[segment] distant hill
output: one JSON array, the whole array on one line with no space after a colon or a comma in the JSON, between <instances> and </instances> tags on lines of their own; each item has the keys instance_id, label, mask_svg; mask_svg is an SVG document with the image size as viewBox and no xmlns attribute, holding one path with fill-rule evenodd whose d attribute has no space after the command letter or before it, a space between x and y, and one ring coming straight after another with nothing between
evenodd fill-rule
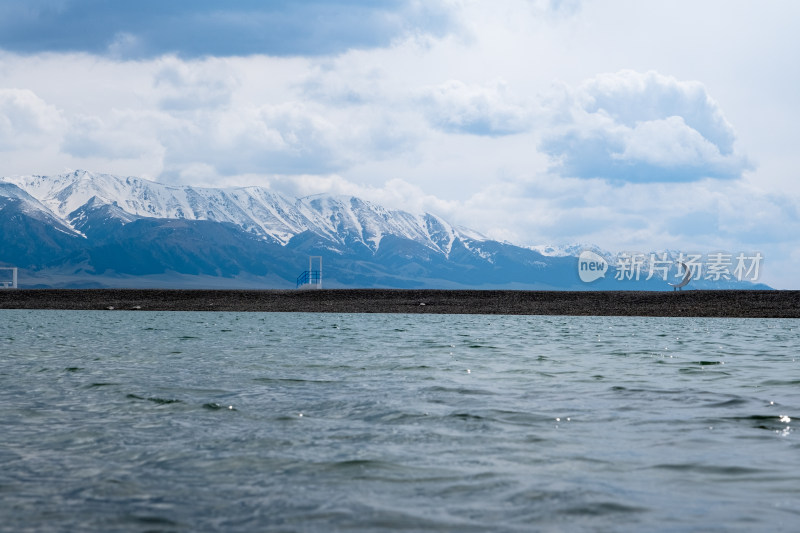
<instances>
[{"instance_id":1,"label":"distant hill","mask_svg":"<svg viewBox=\"0 0 800 533\"><path fill-rule=\"evenodd\" d=\"M294 288L297 276L308 267L308 256L322 256L324 287L395 288L471 288L605 290L629 289L670 290L661 278L619 281L614 279L615 267L611 265L605 277L586 284L578 278L577 254L588 248L610 259L612 255L595 247L528 248L494 241L466 228L455 226L433 214L416 215L386 208L355 197L323 195L292 199L259 187L209 188L165 185L138 178L78 171L54 176L0 177L0 265L20 267L20 286L35 287ZM724 279L692 282L692 288L770 288L763 285Z\"/></svg>"}]
</instances>

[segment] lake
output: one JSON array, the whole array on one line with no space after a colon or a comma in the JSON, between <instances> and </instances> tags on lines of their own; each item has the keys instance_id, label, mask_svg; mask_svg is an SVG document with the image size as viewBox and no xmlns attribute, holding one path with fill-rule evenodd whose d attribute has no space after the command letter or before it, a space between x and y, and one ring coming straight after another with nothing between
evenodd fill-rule
<instances>
[{"instance_id":1,"label":"lake","mask_svg":"<svg viewBox=\"0 0 800 533\"><path fill-rule=\"evenodd\" d=\"M800 525L800 319L755 319L530 316L2 310L0 324L0 531L459 531L793 531Z\"/></svg>"}]
</instances>

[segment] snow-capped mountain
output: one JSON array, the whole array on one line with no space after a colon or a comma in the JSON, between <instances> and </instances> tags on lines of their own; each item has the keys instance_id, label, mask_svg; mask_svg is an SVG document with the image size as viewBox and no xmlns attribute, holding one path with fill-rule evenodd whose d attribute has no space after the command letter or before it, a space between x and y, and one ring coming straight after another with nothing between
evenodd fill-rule
<instances>
[{"instance_id":1,"label":"snow-capped mountain","mask_svg":"<svg viewBox=\"0 0 800 533\"><path fill-rule=\"evenodd\" d=\"M455 228L442 219L430 214L418 216L402 211L390 210L355 197L320 195L297 199L291 199L259 187L211 188L166 185L134 177L120 177L83 171L76 172L54 176L19 176L1 179L7 183L16 185L38 201L66 225L76 230L77 215L89 202L93 206L109 205L119 207L121 217L129 216L168 219L199 220L231 223L260 238L285 245L298 234L309 231L338 242L358 242L376 251L385 235L391 235L411 240L448 255L455 238L482 239L476 232Z\"/></svg>"},{"instance_id":2,"label":"snow-capped mountain","mask_svg":"<svg viewBox=\"0 0 800 533\"><path fill-rule=\"evenodd\" d=\"M294 287L298 274L307 268L309 255L324 257L326 287L508 288L527 289L664 289L664 283L601 279L589 286L578 280L576 255L590 248L611 262L611 254L591 246L525 248L488 239L476 232L455 226L433 214L417 215L398 210L391 210L356 197L320 195L294 199L258 187L212 188L166 185L138 178L78 171L54 176L19 176L0 179L0 265L18 266L28 286Z\"/></svg>"}]
</instances>

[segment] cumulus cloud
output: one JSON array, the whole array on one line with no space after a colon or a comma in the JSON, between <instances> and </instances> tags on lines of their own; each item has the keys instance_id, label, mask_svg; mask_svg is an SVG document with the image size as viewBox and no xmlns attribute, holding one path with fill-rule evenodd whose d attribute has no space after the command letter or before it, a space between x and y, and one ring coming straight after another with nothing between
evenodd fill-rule
<instances>
[{"instance_id":1,"label":"cumulus cloud","mask_svg":"<svg viewBox=\"0 0 800 533\"><path fill-rule=\"evenodd\" d=\"M329 62L321 62L313 66L313 70L301 85L305 97L317 101L330 103L337 106L346 105L361 105L378 100L382 91L381 84L385 82L386 74L379 68L371 66L364 68L360 64L355 66L348 62L337 63Z\"/></svg>"},{"instance_id":2,"label":"cumulus cloud","mask_svg":"<svg viewBox=\"0 0 800 533\"><path fill-rule=\"evenodd\" d=\"M716 145L722 154L728 154L732 151L735 134L732 127L725 118L719 106L708 94L703 84L695 81L679 81L674 78L661 75L652 71L644 74L632 71L622 71L615 74L602 74L586 82L581 90L586 99L584 106L586 111L592 113L604 111L616 121L627 126L633 126L639 123L674 116L680 116L687 125Z\"/></svg>"},{"instance_id":3,"label":"cumulus cloud","mask_svg":"<svg viewBox=\"0 0 800 533\"><path fill-rule=\"evenodd\" d=\"M169 56L161 61L161 67L154 77L154 85L160 96L160 105L161 109L174 110L211 109L225 106L229 103L233 92L240 84L239 80L234 70L221 60L211 60L203 62L185 62Z\"/></svg>"},{"instance_id":4,"label":"cumulus cloud","mask_svg":"<svg viewBox=\"0 0 800 533\"><path fill-rule=\"evenodd\" d=\"M419 99L428 120L433 127L449 133L460 133L487 136L501 136L523 132L529 128L531 119L528 111L523 107L514 103L508 93L506 84L498 82L490 86L469 85L457 80L452 80L443 84L425 89Z\"/></svg>"},{"instance_id":5,"label":"cumulus cloud","mask_svg":"<svg viewBox=\"0 0 800 533\"><path fill-rule=\"evenodd\" d=\"M256 176L327 174L357 165L372 164L415 150L420 130L428 131L419 115L387 104L387 97L376 94L376 101L347 107L330 100L309 98L302 83L308 76L306 60L259 57L245 58L210 58L188 61L172 56L137 62L102 61L85 55L45 55L35 58L0 54L0 68L10 83L28 80L36 73L57 70L59 83L37 79L36 90L0 89L0 148L3 173L56 172L66 167L137 173L136 164L153 178L187 184L199 180L208 185L215 176L222 181L247 175Z\"/></svg>"},{"instance_id":6,"label":"cumulus cloud","mask_svg":"<svg viewBox=\"0 0 800 533\"><path fill-rule=\"evenodd\" d=\"M588 81L567 97L564 109L557 110L554 129L542 139L541 149L553 158L555 170L566 176L585 178L599 177L615 181L648 182L671 181L692 181L704 178L737 178L750 167L748 161L736 148L736 134L717 104L710 96L703 85L697 82L684 82L653 72L643 73L623 71L615 74L604 74Z\"/></svg>"},{"instance_id":7,"label":"cumulus cloud","mask_svg":"<svg viewBox=\"0 0 800 533\"><path fill-rule=\"evenodd\" d=\"M221 3L214 0L196 0L189 2L150 0L123 2L112 0L7 0L0 4L0 47L16 52L33 53L48 51L63 52L79 52L133 58L151 57L173 53L184 57L248 55L256 54L279 55L324 55L340 53L353 48L385 47L395 39L414 34L443 35L455 24L449 11L440 1L386 0L314 0L299 2L280 1L238 0Z\"/></svg>"},{"instance_id":8,"label":"cumulus cloud","mask_svg":"<svg viewBox=\"0 0 800 533\"><path fill-rule=\"evenodd\" d=\"M31 148L51 141L53 135L57 135L62 125L63 121L59 110L38 97L34 92L26 89L0 89L0 151L8 151L24 148Z\"/></svg>"},{"instance_id":9,"label":"cumulus cloud","mask_svg":"<svg viewBox=\"0 0 800 533\"><path fill-rule=\"evenodd\" d=\"M300 103L288 102L283 104L254 107L244 106L221 113L211 112L198 114L188 119L178 119L160 134L165 150L165 172L169 178L180 175L182 168L200 163L213 168L221 175L235 175L251 173L272 174L302 174L327 173L340 168L343 163L336 147L341 138L338 127Z\"/></svg>"},{"instance_id":10,"label":"cumulus cloud","mask_svg":"<svg viewBox=\"0 0 800 533\"><path fill-rule=\"evenodd\" d=\"M70 117L68 133L64 138L60 148L63 152L78 158L98 158L111 160L124 159L134 159L146 156L154 158L160 157L162 148L155 134L159 127L159 119L148 113L140 114L129 111L114 111L108 117L102 118L97 116L81 115Z\"/></svg>"}]
</instances>

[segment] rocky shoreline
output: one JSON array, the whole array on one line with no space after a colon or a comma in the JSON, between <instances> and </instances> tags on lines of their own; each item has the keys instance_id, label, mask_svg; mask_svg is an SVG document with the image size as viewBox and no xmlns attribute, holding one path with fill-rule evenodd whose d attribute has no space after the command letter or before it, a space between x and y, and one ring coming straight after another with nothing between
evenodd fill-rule
<instances>
[{"instance_id":1,"label":"rocky shoreline","mask_svg":"<svg viewBox=\"0 0 800 533\"><path fill-rule=\"evenodd\" d=\"M272 290L50 289L0 290L0 309L185 311L380 313L487 314L524 315L737 317L800 318L800 291L693 291L671 292L617 291L516 291L494 290L412 290L378 289Z\"/></svg>"}]
</instances>

